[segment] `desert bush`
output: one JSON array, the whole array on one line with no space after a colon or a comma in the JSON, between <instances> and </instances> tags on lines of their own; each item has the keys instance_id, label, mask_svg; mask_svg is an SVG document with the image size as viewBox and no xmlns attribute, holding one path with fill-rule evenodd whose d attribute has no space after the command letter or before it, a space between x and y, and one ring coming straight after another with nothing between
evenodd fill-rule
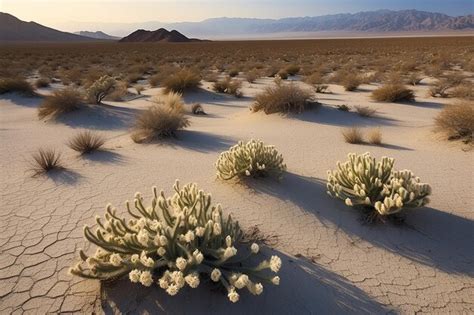
<instances>
[{"instance_id":1,"label":"desert bush","mask_svg":"<svg viewBox=\"0 0 474 315\"><path fill-rule=\"evenodd\" d=\"M470 102L465 101L454 104L445 106L435 119L435 123L438 130L447 134L449 140L455 140L459 139L466 143L472 143L474 130L474 105Z\"/></svg>"},{"instance_id":2,"label":"desert bush","mask_svg":"<svg viewBox=\"0 0 474 315\"><path fill-rule=\"evenodd\" d=\"M438 80L432 87L431 86L429 92L432 97L438 97L445 98L449 96L450 95L446 92L453 86L448 80L444 79L440 79L442 80Z\"/></svg>"},{"instance_id":3,"label":"desert bush","mask_svg":"<svg viewBox=\"0 0 474 315\"><path fill-rule=\"evenodd\" d=\"M325 94L323 93L328 93L327 88L328 90L328 85L322 84L318 84L316 85L315 86L315 92L318 93Z\"/></svg>"},{"instance_id":4,"label":"desert bush","mask_svg":"<svg viewBox=\"0 0 474 315\"><path fill-rule=\"evenodd\" d=\"M229 77L235 77L239 75L240 71L240 70L236 68L231 68L233 69L229 69L228 73Z\"/></svg>"},{"instance_id":5,"label":"desert bush","mask_svg":"<svg viewBox=\"0 0 474 315\"><path fill-rule=\"evenodd\" d=\"M227 151L221 153L216 163L217 173L218 178L225 180L231 179L235 177L259 177L274 176L280 179L283 173L286 169L286 165L284 164L282 155L278 153L274 146L266 145L261 141L255 140L250 140L249 142L245 143L241 141L237 144L233 146Z\"/></svg>"},{"instance_id":6,"label":"desert bush","mask_svg":"<svg viewBox=\"0 0 474 315\"><path fill-rule=\"evenodd\" d=\"M251 108L254 113L262 110L267 114L278 113L299 113L318 104L317 102L312 101L312 97L311 93L299 87L295 84L291 83L292 84L282 84L266 88L264 91L256 96L255 101Z\"/></svg>"},{"instance_id":7,"label":"desert bush","mask_svg":"<svg viewBox=\"0 0 474 315\"><path fill-rule=\"evenodd\" d=\"M219 77L218 73L211 71L209 71L205 73L203 77L203 80L209 82L217 82L219 78Z\"/></svg>"},{"instance_id":8,"label":"desert bush","mask_svg":"<svg viewBox=\"0 0 474 315\"><path fill-rule=\"evenodd\" d=\"M413 72L414 73L410 73L410 74L407 78L407 82L412 85L415 86L419 84L423 78L423 77L418 74Z\"/></svg>"},{"instance_id":9,"label":"desert bush","mask_svg":"<svg viewBox=\"0 0 474 315\"><path fill-rule=\"evenodd\" d=\"M300 67L300 66L292 64L293 65L289 65L283 70L289 75L295 75L299 73L301 68Z\"/></svg>"},{"instance_id":10,"label":"desert bush","mask_svg":"<svg viewBox=\"0 0 474 315\"><path fill-rule=\"evenodd\" d=\"M361 155L350 153L348 156L349 160L343 163L337 163L337 170L332 171L328 171L328 179L327 188L330 196L344 200L346 205L363 210L367 215L369 221L379 218L383 220L386 218L395 214L406 208L414 208L426 205L429 201L428 197L431 193L431 189L429 185L421 182L411 171L407 170L397 171L393 170L394 158L384 157L378 162L368 153Z\"/></svg>"},{"instance_id":11,"label":"desert bush","mask_svg":"<svg viewBox=\"0 0 474 315\"><path fill-rule=\"evenodd\" d=\"M105 97L113 92L117 88L117 83L115 79L109 76L105 75L100 78L91 85L86 91L86 95L87 101L97 105L101 104Z\"/></svg>"},{"instance_id":12,"label":"desert bush","mask_svg":"<svg viewBox=\"0 0 474 315\"><path fill-rule=\"evenodd\" d=\"M125 82L121 81L117 81L115 89L113 91L106 95L104 99L108 101L114 101L118 102L123 101L125 96L129 93L127 88L128 84Z\"/></svg>"},{"instance_id":13,"label":"desert bush","mask_svg":"<svg viewBox=\"0 0 474 315\"><path fill-rule=\"evenodd\" d=\"M90 153L99 149L105 144L105 138L101 135L88 130L82 131L69 140L68 145L71 149L80 153L81 155Z\"/></svg>"},{"instance_id":14,"label":"desert bush","mask_svg":"<svg viewBox=\"0 0 474 315\"><path fill-rule=\"evenodd\" d=\"M259 78L260 74L258 70L256 69L252 69L245 74L245 78L249 83L253 83Z\"/></svg>"},{"instance_id":15,"label":"desert bush","mask_svg":"<svg viewBox=\"0 0 474 315\"><path fill-rule=\"evenodd\" d=\"M278 285L281 279L275 275L280 270L282 262L277 255L252 266L250 256L259 254L259 245L253 242L248 249L243 242L243 232L238 223L231 216L225 217L220 204L215 205L211 204L211 195L199 190L196 184L188 184L181 188L177 180L173 187L175 194L171 197L166 198L163 191L159 192L153 187L153 199L150 207L145 206L139 193L135 194L134 209L127 203L127 210L132 219L121 218L112 206L108 205L103 219L99 217L96 219L98 226L94 232L91 227L85 226L84 231L85 238L97 247L95 254L88 255L80 249L79 254L81 261L69 270L71 274L85 278L108 280L126 277L133 283L140 283L147 287L155 283L173 297L186 285L192 288L198 288L202 277L207 277L213 282L218 283L227 290L227 298L234 303L240 299L237 290L247 288L252 295L260 295L264 289L261 282Z\"/></svg>"},{"instance_id":16,"label":"desert bush","mask_svg":"<svg viewBox=\"0 0 474 315\"><path fill-rule=\"evenodd\" d=\"M380 129L378 128L377 128L369 131L367 138L368 138L368 142L371 144L377 145L381 145L382 143L382 134Z\"/></svg>"},{"instance_id":17,"label":"desert bush","mask_svg":"<svg viewBox=\"0 0 474 315\"><path fill-rule=\"evenodd\" d=\"M173 74L164 80L162 83L165 89L165 93L175 92L182 93L187 90L195 88L199 86L201 78L199 74L191 70L187 69L183 69L178 72Z\"/></svg>"},{"instance_id":18,"label":"desert bush","mask_svg":"<svg viewBox=\"0 0 474 315\"><path fill-rule=\"evenodd\" d=\"M45 97L43 101L38 108L38 118L43 119L49 117L55 119L62 115L75 110L79 109L82 104L82 98L80 93L76 90L72 88L67 88L55 91L50 95Z\"/></svg>"},{"instance_id":19,"label":"desert bush","mask_svg":"<svg viewBox=\"0 0 474 315\"><path fill-rule=\"evenodd\" d=\"M348 105L344 104L340 105L336 105L336 107L338 110L347 112L350 111L350 107Z\"/></svg>"},{"instance_id":20,"label":"desert bush","mask_svg":"<svg viewBox=\"0 0 474 315\"><path fill-rule=\"evenodd\" d=\"M363 134L360 128L356 127L352 127L350 128L346 128L342 130L342 134L345 141L346 142L352 144L360 144L364 143L364 139Z\"/></svg>"},{"instance_id":21,"label":"desert bush","mask_svg":"<svg viewBox=\"0 0 474 315\"><path fill-rule=\"evenodd\" d=\"M191 109L193 114L196 115L207 115L207 114L204 110L203 106L201 104L197 103L196 103L194 104L193 104Z\"/></svg>"},{"instance_id":22,"label":"desert bush","mask_svg":"<svg viewBox=\"0 0 474 315\"><path fill-rule=\"evenodd\" d=\"M34 172L34 176L44 174L55 169L62 169L63 167L61 161L61 155L62 154L51 148L41 148L32 155L32 169Z\"/></svg>"},{"instance_id":23,"label":"desert bush","mask_svg":"<svg viewBox=\"0 0 474 315\"><path fill-rule=\"evenodd\" d=\"M134 87L137 93L137 95L141 95L141 92L145 90L145 87L142 85L137 85Z\"/></svg>"},{"instance_id":24,"label":"desert bush","mask_svg":"<svg viewBox=\"0 0 474 315\"><path fill-rule=\"evenodd\" d=\"M38 88L44 88L49 86L51 82L48 78L42 77L40 78L38 78L35 82L35 87Z\"/></svg>"},{"instance_id":25,"label":"desert bush","mask_svg":"<svg viewBox=\"0 0 474 315\"><path fill-rule=\"evenodd\" d=\"M322 74L318 72L315 72L310 75L305 77L304 80L307 83L311 85L321 85L324 83L324 79Z\"/></svg>"},{"instance_id":26,"label":"desert bush","mask_svg":"<svg viewBox=\"0 0 474 315\"><path fill-rule=\"evenodd\" d=\"M33 88L29 82L22 78L0 78L0 94L11 93L13 92L18 93L25 96L31 96L35 95L34 89Z\"/></svg>"},{"instance_id":27,"label":"desert bush","mask_svg":"<svg viewBox=\"0 0 474 315\"><path fill-rule=\"evenodd\" d=\"M473 101L474 99L474 84L471 82L465 82L453 88L451 92L451 96L454 97Z\"/></svg>"},{"instance_id":28,"label":"desert bush","mask_svg":"<svg viewBox=\"0 0 474 315\"><path fill-rule=\"evenodd\" d=\"M361 80L359 76L357 75L351 74L353 75L347 75L341 82L343 86L346 91L354 91L358 88L361 83Z\"/></svg>"},{"instance_id":29,"label":"desert bush","mask_svg":"<svg viewBox=\"0 0 474 315\"><path fill-rule=\"evenodd\" d=\"M389 102L412 101L415 99L413 91L407 88L400 84L386 84L373 91L371 97L376 101Z\"/></svg>"},{"instance_id":30,"label":"desert bush","mask_svg":"<svg viewBox=\"0 0 474 315\"><path fill-rule=\"evenodd\" d=\"M237 97L242 97L243 95L242 90L241 92L242 82L239 80L229 78L231 77L226 77L226 78L219 80L213 84L213 90L219 93L224 93L233 95Z\"/></svg>"},{"instance_id":31,"label":"desert bush","mask_svg":"<svg viewBox=\"0 0 474 315\"><path fill-rule=\"evenodd\" d=\"M376 114L377 110L373 108L366 106L354 106L356 110L356 111L360 116L365 117L372 117Z\"/></svg>"},{"instance_id":32,"label":"desert bush","mask_svg":"<svg viewBox=\"0 0 474 315\"><path fill-rule=\"evenodd\" d=\"M278 71L278 72L275 77L277 77L281 79L281 80L285 80L288 79L288 74L285 70L282 70Z\"/></svg>"}]
</instances>

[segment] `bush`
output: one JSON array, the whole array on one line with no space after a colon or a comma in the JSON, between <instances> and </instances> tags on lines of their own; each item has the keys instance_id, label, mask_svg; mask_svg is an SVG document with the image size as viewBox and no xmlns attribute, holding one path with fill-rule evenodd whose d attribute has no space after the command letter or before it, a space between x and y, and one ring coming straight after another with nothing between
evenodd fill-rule
<instances>
[{"instance_id":1,"label":"bush","mask_svg":"<svg viewBox=\"0 0 474 315\"><path fill-rule=\"evenodd\" d=\"M344 163L338 163L338 168L334 171L328 171L328 179L327 188L330 196L344 200L347 205L364 211L367 215L369 221L379 218L383 220L399 212L405 208L414 208L426 205L429 201L428 196L432 193L429 184L421 183L419 178L414 176L412 172L408 170L398 171L393 170L394 158L383 157L380 162L376 163L375 158L371 157L369 152L362 155L351 153L348 156L349 160Z\"/></svg>"},{"instance_id":2,"label":"bush","mask_svg":"<svg viewBox=\"0 0 474 315\"><path fill-rule=\"evenodd\" d=\"M340 105L336 105L336 108L341 111L349 112L350 111L350 107L348 105L344 104Z\"/></svg>"},{"instance_id":3,"label":"bush","mask_svg":"<svg viewBox=\"0 0 474 315\"><path fill-rule=\"evenodd\" d=\"M327 88L328 90L328 85L322 84L318 84L316 85L315 86L315 92L318 93L328 93Z\"/></svg>"},{"instance_id":4,"label":"bush","mask_svg":"<svg viewBox=\"0 0 474 315\"><path fill-rule=\"evenodd\" d=\"M294 65L289 65L283 70L289 75L294 75L298 74L301 68L299 66L292 64Z\"/></svg>"},{"instance_id":5,"label":"bush","mask_svg":"<svg viewBox=\"0 0 474 315\"><path fill-rule=\"evenodd\" d=\"M372 117L376 114L377 110L369 107L357 106L353 106L355 107L358 114L363 117Z\"/></svg>"},{"instance_id":6,"label":"bush","mask_svg":"<svg viewBox=\"0 0 474 315\"><path fill-rule=\"evenodd\" d=\"M413 91L404 87L403 85L399 84L387 84L373 91L371 96L375 101L388 102L414 101L415 97Z\"/></svg>"},{"instance_id":7,"label":"bush","mask_svg":"<svg viewBox=\"0 0 474 315\"><path fill-rule=\"evenodd\" d=\"M25 80L26 79L20 78L3 78L1 79L0 80L0 95L2 94L15 92L25 96L34 96L35 94L34 90L30 83Z\"/></svg>"},{"instance_id":8,"label":"bush","mask_svg":"<svg viewBox=\"0 0 474 315\"><path fill-rule=\"evenodd\" d=\"M356 127L352 127L350 128L346 128L342 130L342 134L344 138L345 142L352 144L360 144L364 143L363 134L360 128Z\"/></svg>"},{"instance_id":9,"label":"bush","mask_svg":"<svg viewBox=\"0 0 474 315\"><path fill-rule=\"evenodd\" d=\"M239 69L233 68L234 69L230 69L228 72L229 77L234 77L238 76L240 72Z\"/></svg>"},{"instance_id":10,"label":"bush","mask_svg":"<svg viewBox=\"0 0 474 315\"><path fill-rule=\"evenodd\" d=\"M207 115L207 114L204 110L201 104L197 103L196 103L192 105L192 113L195 115Z\"/></svg>"},{"instance_id":11,"label":"bush","mask_svg":"<svg viewBox=\"0 0 474 315\"><path fill-rule=\"evenodd\" d=\"M55 169L62 169L61 158L61 154L50 148L41 148L36 152L32 155L33 161L33 165L32 169L36 175L34 176L44 174L51 171Z\"/></svg>"},{"instance_id":12,"label":"bush","mask_svg":"<svg viewBox=\"0 0 474 315\"><path fill-rule=\"evenodd\" d=\"M445 79L440 79L442 80L439 80L431 87L429 92L432 97L438 97L445 98L449 96L447 92L447 90L451 88L453 86L452 85L449 81Z\"/></svg>"},{"instance_id":13,"label":"bush","mask_svg":"<svg viewBox=\"0 0 474 315\"><path fill-rule=\"evenodd\" d=\"M361 83L361 80L359 76L357 75L348 75L342 80L342 84L344 87L346 91L354 91L358 88Z\"/></svg>"},{"instance_id":14,"label":"bush","mask_svg":"<svg viewBox=\"0 0 474 315\"><path fill-rule=\"evenodd\" d=\"M79 152L81 155L90 153L99 149L103 146L105 142L105 138L98 134L92 132L88 130L77 133L68 143L68 146L73 150Z\"/></svg>"},{"instance_id":15,"label":"bush","mask_svg":"<svg viewBox=\"0 0 474 315\"><path fill-rule=\"evenodd\" d=\"M118 81L116 85L114 90L110 93L106 95L105 100L119 102L124 100L124 98L128 93L127 83L122 81Z\"/></svg>"},{"instance_id":16,"label":"bush","mask_svg":"<svg viewBox=\"0 0 474 315\"><path fill-rule=\"evenodd\" d=\"M213 84L213 90L219 93L224 93L233 95L237 97L242 97L243 95L242 90L241 92L242 82L239 80L229 78L231 77L226 77L226 78L219 80Z\"/></svg>"},{"instance_id":17,"label":"bush","mask_svg":"<svg viewBox=\"0 0 474 315\"><path fill-rule=\"evenodd\" d=\"M249 249L243 248L243 233L238 223L230 216L224 217L220 204L212 205L210 194L206 194L194 184L188 184L181 188L177 180L173 187L175 194L170 198L166 198L162 190L160 193L153 187L153 199L150 207L146 207L140 194L135 194L134 209L127 202L127 209L132 219L121 218L112 206L108 204L104 218L96 218L98 226L94 232L88 225L84 229L84 237L98 248L94 255L88 255L80 249L79 255L82 260L69 270L71 274L85 278L109 280L128 276L132 283L140 283L147 287L155 283L173 297L186 285L197 289L203 276L207 277L227 290L227 296L231 302L237 302L239 298L238 289L247 288L251 294L258 295L262 293L263 287L259 280L279 285L280 277L272 275L281 269L281 259L277 256L272 256L269 260L265 260L256 266L251 266L250 256L259 254L259 246L254 242Z\"/></svg>"},{"instance_id":18,"label":"bush","mask_svg":"<svg viewBox=\"0 0 474 315\"><path fill-rule=\"evenodd\" d=\"M459 103L445 106L435 119L435 123L438 130L447 134L449 140L457 140L459 139L466 143L472 143L474 130L474 105L469 102L461 102Z\"/></svg>"},{"instance_id":19,"label":"bush","mask_svg":"<svg viewBox=\"0 0 474 315\"><path fill-rule=\"evenodd\" d=\"M453 97L469 100L474 100L474 84L470 82L465 82L453 88L451 95Z\"/></svg>"},{"instance_id":20,"label":"bush","mask_svg":"<svg viewBox=\"0 0 474 315\"><path fill-rule=\"evenodd\" d=\"M258 70L257 69L253 69L249 71L245 74L245 79L250 83L254 83L260 76L260 74Z\"/></svg>"},{"instance_id":21,"label":"bush","mask_svg":"<svg viewBox=\"0 0 474 315\"><path fill-rule=\"evenodd\" d=\"M64 114L71 112L80 108L82 104L82 98L80 93L76 90L72 88L65 88L65 89L54 91L53 94L46 97L45 98L38 108L38 117L41 119L48 117L55 119Z\"/></svg>"},{"instance_id":22,"label":"bush","mask_svg":"<svg viewBox=\"0 0 474 315\"><path fill-rule=\"evenodd\" d=\"M315 72L310 75L305 77L304 81L308 84L313 85L322 85L324 82L323 76L321 73L317 72Z\"/></svg>"},{"instance_id":23,"label":"bush","mask_svg":"<svg viewBox=\"0 0 474 315\"><path fill-rule=\"evenodd\" d=\"M284 70L280 70L276 75L276 77L281 78L279 79L284 80L288 79L288 73Z\"/></svg>"},{"instance_id":24,"label":"bush","mask_svg":"<svg viewBox=\"0 0 474 315\"><path fill-rule=\"evenodd\" d=\"M44 88L49 86L51 81L47 78L42 77L42 78L37 79L35 82L35 87L38 88Z\"/></svg>"},{"instance_id":25,"label":"bush","mask_svg":"<svg viewBox=\"0 0 474 315\"><path fill-rule=\"evenodd\" d=\"M376 128L378 129L373 129L369 131L368 138L368 142L371 144L377 145L381 145L382 143L382 134L380 130L380 129Z\"/></svg>"},{"instance_id":26,"label":"bush","mask_svg":"<svg viewBox=\"0 0 474 315\"><path fill-rule=\"evenodd\" d=\"M182 96L182 94L173 92L171 92L165 95L156 95L150 100L156 104L161 105L165 107L168 107L178 112L180 112L184 113L185 108L184 107L184 102Z\"/></svg>"},{"instance_id":27,"label":"bush","mask_svg":"<svg viewBox=\"0 0 474 315\"><path fill-rule=\"evenodd\" d=\"M255 101L251 108L254 113L262 110L267 114L278 113L300 113L307 109L319 104L311 100L312 96L310 92L302 89L295 84L291 83L292 84L280 84L272 87L268 87L261 93L256 96Z\"/></svg>"},{"instance_id":28,"label":"bush","mask_svg":"<svg viewBox=\"0 0 474 315\"><path fill-rule=\"evenodd\" d=\"M418 85L421 81L424 78L417 73L410 73L410 74L407 79L408 83L414 86Z\"/></svg>"},{"instance_id":29,"label":"bush","mask_svg":"<svg viewBox=\"0 0 474 315\"><path fill-rule=\"evenodd\" d=\"M109 76L105 75L100 78L96 81L87 89L86 94L87 101L97 105L102 104L103 99L113 92L117 88L117 83L115 79Z\"/></svg>"},{"instance_id":30,"label":"bush","mask_svg":"<svg viewBox=\"0 0 474 315\"><path fill-rule=\"evenodd\" d=\"M217 175L220 179L227 180L231 179L237 176L240 177L250 176L255 177L265 177L271 175L280 179L283 173L286 169L286 166L283 162L283 158L274 147L275 146L266 145L261 141L255 140L251 140L245 144L241 141L236 145L232 146L229 150L221 153L217 162L216 161Z\"/></svg>"},{"instance_id":31,"label":"bush","mask_svg":"<svg viewBox=\"0 0 474 315\"><path fill-rule=\"evenodd\" d=\"M200 75L188 69L183 69L178 72L174 74L165 79L162 84L165 88L165 93L175 92L182 93L187 90L195 88L199 86L201 81Z\"/></svg>"}]
</instances>

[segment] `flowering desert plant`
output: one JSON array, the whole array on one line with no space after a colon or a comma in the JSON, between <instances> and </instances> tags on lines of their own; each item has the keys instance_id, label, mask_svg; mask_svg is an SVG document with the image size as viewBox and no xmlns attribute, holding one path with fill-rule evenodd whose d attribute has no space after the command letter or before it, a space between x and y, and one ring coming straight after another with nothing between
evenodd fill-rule
<instances>
[{"instance_id":1,"label":"flowering desert plant","mask_svg":"<svg viewBox=\"0 0 474 315\"><path fill-rule=\"evenodd\" d=\"M368 153L357 155L351 152L348 156L349 160L344 163L337 162L338 169L334 171L328 171L328 178L327 189L330 196L344 200L346 205L365 210L368 214L368 220L371 221L377 218L383 219L399 212L405 208L414 208L426 205L429 201L428 197L431 193L431 187L425 183L421 183L419 178L414 175L411 171L407 170L397 171L393 170L394 160L393 158L384 157L378 162Z\"/></svg>"},{"instance_id":2,"label":"flowering desert plant","mask_svg":"<svg viewBox=\"0 0 474 315\"><path fill-rule=\"evenodd\" d=\"M281 259L276 255L253 267L248 264L250 256L259 252L259 244L253 243L250 247L250 251L246 251L242 248L237 249L242 243L243 233L238 223L229 216L225 219L220 205L211 204L211 196L198 189L196 184L188 184L181 188L177 180L174 186L175 194L170 198L166 198L162 190L159 194L153 187L154 197L150 207L145 207L140 193L135 194L134 210L127 201L127 210L132 218L128 220L118 216L116 209L108 204L104 218L96 217L98 228L94 231L88 225L84 229L85 239L98 246L94 255L88 255L80 249L81 261L70 269L71 273L80 277L107 280L128 276L131 282L149 286L155 283L170 295L175 295L186 285L195 288L199 287L201 276L207 276L214 282L222 284L227 290L229 301L236 302L240 299L237 290L247 288L254 296L263 292L263 283L279 284L280 278L272 273L278 272L281 267Z\"/></svg>"},{"instance_id":3,"label":"flowering desert plant","mask_svg":"<svg viewBox=\"0 0 474 315\"><path fill-rule=\"evenodd\" d=\"M286 165L284 164L282 155L278 153L274 146L266 145L261 141L253 139L246 143L240 142L232 147L227 151L221 153L217 162L216 161L217 175L220 179L228 180L238 176L242 177L247 176L259 177L271 175L281 178L282 174L286 169Z\"/></svg>"},{"instance_id":4,"label":"flowering desert plant","mask_svg":"<svg viewBox=\"0 0 474 315\"><path fill-rule=\"evenodd\" d=\"M116 79L106 75L101 77L90 86L86 91L87 95L87 100L92 103L97 104L101 104L103 99L114 91L117 85Z\"/></svg>"}]
</instances>

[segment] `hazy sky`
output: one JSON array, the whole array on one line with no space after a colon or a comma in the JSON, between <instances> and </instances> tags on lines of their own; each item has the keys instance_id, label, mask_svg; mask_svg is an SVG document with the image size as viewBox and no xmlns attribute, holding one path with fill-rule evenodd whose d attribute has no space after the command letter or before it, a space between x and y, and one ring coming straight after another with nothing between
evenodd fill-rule
<instances>
[{"instance_id":1,"label":"hazy sky","mask_svg":"<svg viewBox=\"0 0 474 315\"><path fill-rule=\"evenodd\" d=\"M198 21L213 17L243 17L276 18L292 16L314 16L327 14L366 11L380 9L414 9L445 13L451 15L464 15L474 12L474 0L285 0L207 0L203 1L193 0L140 0L134 1L90 0L0 0L0 11L10 13L23 20L29 21L33 20L42 24L53 27L63 26L70 22L103 22L120 23L154 21L172 22L177 21Z\"/></svg>"}]
</instances>

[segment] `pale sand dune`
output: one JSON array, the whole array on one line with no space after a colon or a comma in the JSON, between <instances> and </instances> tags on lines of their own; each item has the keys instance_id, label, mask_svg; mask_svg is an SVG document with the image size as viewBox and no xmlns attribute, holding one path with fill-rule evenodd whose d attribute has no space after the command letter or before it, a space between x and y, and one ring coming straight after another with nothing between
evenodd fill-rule
<instances>
[{"instance_id":1,"label":"pale sand dune","mask_svg":"<svg viewBox=\"0 0 474 315\"><path fill-rule=\"evenodd\" d=\"M464 152L459 144L441 140L433 131L433 118L448 99L426 98L427 86L416 86L417 102L408 104L379 103L370 101L369 94L375 85L364 85L361 92L344 92L342 87L330 85L333 94L319 94L318 98L324 105L317 110L290 116L252 114L248 109L254 95L272 81L262 78L255 84L245 84L243 99L213 93L205 83L202 91L185 94L186 103L201 102L209 116L190 116L192 125L175 139L153 144L135 144L130 138L129 127L136 114L150 105L148 96L158 94L159 88L143 91L145 97L124 103L107 102L107 106L90 108L69 114L56 123L38 121L35 110L41 99L7 95L0 99L1 232L0 239L0 314L18 311L45 312L72 311L174 313L282 313L286 314L368 312L377 313L390 312L474 313L474 217L473 182L474 166L472 152ZM263 233L278 236L274 250L283 258L283 267L280 287L267 287L260 298L244 294L238 304L232 305L221 293L207 290L187 290L171 298L157 288L146 289L122 280L114 287L104 285L102 293L105 299L101 306L99 282L69 277L66 271L76 259L77 249L87 246L82 236L82 225L94 223L94 214L101 214L108 201L119 207L138 190L150 198L152 185L169 192L176 177L183 182L196 182L246 227L257 225ZM395 157L397 169L409 168L433 187L433 193L429 207L406 212L406 225L363 225L357 212L325 194L326 170L331 169L350 152L362 153L367 151L378 157L385 155ZM280 183L270 180L250 181L247 185L216 180L214 164L219 154L238 141L257 138L276 146L283 155L288 166L288 172ZM62 150L66 171L54 173L47 177L31 178L28 163L31 153L40 146L51 146ZM107 137L106 150L81 158L65 146L66 141L80 128L97 129ZM343 142L340 129L356 124L365 127L381 127L385 146L353 145ZM337 111L332 104L362 105L377 108L380 114L375 118L360 118L357 114ZM302 258L294 258L297 253L313 260L314 264Z\"/></svg>"}]
</instances>

